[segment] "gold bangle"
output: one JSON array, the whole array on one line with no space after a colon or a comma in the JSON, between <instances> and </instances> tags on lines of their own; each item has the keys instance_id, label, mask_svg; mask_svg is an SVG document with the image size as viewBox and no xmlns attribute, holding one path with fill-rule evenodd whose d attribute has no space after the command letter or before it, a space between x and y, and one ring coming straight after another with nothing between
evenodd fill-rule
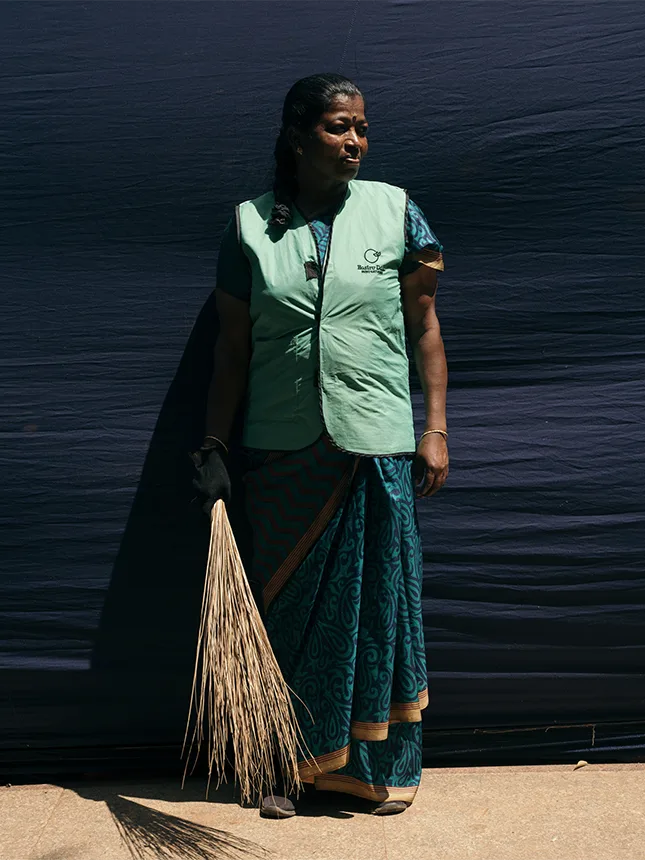
<instances>
[{"instance_id":1,"label":"gold bangle","mask_svg":"<svg viewBox=\"0 0 645 860\"><path fill-rule=\"evenodd\" d=\"M448 439L448 432L441 429L430 429L421 434L419 442L426 436L430 434L437 433L443 436L444 440Z\"/></svg>"},{"instance_id":2,"label":"gold bangle","mask_svg":"<svg viewBox=\"0 0 645 860\"><path fill-rule=\"evenodd\" d=\"M229 454L229 450L225 443L219 438L212 435L206 435L204 438L204 443L207 440L212 440L214 441L223 447L227 455ZM202 447L208 447L207 445Z\"/></svg>"}]
</instances>

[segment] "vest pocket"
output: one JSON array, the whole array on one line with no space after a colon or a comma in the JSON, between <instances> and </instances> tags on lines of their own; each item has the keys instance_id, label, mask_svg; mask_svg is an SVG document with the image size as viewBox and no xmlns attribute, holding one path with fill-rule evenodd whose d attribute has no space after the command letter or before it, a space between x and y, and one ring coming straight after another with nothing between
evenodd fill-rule
<instances>
[{"instance_id":1,"label":"vest pocket","mask_svg":"<svg viewBox=\"0 0 645 860\"><path fill-rule=\"evenodd\" d=\"M305 412L308 416L312 408L312 398L316 402L318 397L315 385L318 361L318 339L316 334L310 330L288 337L256 341L253 346L250 370L247 415L249 421L290 422L297 421Z\"/></svg>"}]
</instances>

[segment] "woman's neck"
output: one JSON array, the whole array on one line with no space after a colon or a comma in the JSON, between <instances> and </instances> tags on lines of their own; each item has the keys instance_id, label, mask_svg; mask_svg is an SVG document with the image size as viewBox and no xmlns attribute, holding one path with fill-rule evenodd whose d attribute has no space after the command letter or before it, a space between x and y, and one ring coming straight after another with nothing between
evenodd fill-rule
<instances>
[{"instance_id":1,"label":"woman's neck","mask_svg":"<svg viewBox=\"0 0 645 860\"><path fill-rule=\"evenodd\" d=\"M309 217L314 217L325 212L335 206L339 205L346 195L348 183L335 181L323 184L319 183L310 183L304 182L299 182L299 187L295 202L301 212Z\"/></svg>"}]
</instances>

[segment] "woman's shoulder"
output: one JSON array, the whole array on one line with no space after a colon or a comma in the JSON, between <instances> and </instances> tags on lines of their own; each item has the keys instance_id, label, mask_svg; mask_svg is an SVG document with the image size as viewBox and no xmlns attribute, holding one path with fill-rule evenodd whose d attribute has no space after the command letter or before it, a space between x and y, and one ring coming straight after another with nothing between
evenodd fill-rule
<instances>
[{"instance_id":1,"label":"woman's shoulder","mask_svg":"<svg viewBox=\"0 0 645 860\"><path fill-rule=\"evenodd\" d=\"M355 179L350 181L350 188L358 193L368 196L379 196L394 197L404 201L408 195L406 189L396 185L382 181L374 180L359 180Z\"/></svg>"},{"instance_id":2,"label":"woman's shoulder","mask_svg":"<svg viewBox=\"0 0 645 860\"><path fill-rule=\"evenodd\" d=\"M268 217L274 205L274 194L273 190L269 190L254 198L245 200L237 204L235 208L237 214L244 212L244 215L256 213L264 218Z\"/></svg>"}]
</instances>

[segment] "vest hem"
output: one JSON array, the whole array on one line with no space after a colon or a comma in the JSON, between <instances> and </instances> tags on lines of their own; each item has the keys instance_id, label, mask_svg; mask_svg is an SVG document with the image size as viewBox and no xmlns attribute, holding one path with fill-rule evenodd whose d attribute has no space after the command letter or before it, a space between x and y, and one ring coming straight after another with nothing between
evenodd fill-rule
<instances>
[{"instance_id":1,"label":"vest hem","mask_svg":"<svg viewBox=\"0 0 645 860\"><path fill-rule=\"evenodd\" d=\"M327 432L327 436L332 445L338 450L346 454L354 456L376 458L399 457L412 457L416 456L416 451L399 451L388 453L370 453L357 451L346 448L336 442L328 430Z\"/></svg>"},{"instance_id":2,"label":"vest hem","mask_svg":"<svg viewBox=\"0 0 645 860\"><path fill-rule=\"evenodd\" d=\"M337 450L345 454L357 457L366 458L377 458L400 457L413 458L416 454L415 450L408 450L376 453L352 450L351 448L347 448L336 442L328 430L324 429L313 440L304 445L299 445L296 447L282 447L275 445L257 445L249 444L243 441L241 445L241 449L272 452L283 451L293 452L305 450L313 445L324 435L332 446Z\"/></svg>"}]
</instances>

